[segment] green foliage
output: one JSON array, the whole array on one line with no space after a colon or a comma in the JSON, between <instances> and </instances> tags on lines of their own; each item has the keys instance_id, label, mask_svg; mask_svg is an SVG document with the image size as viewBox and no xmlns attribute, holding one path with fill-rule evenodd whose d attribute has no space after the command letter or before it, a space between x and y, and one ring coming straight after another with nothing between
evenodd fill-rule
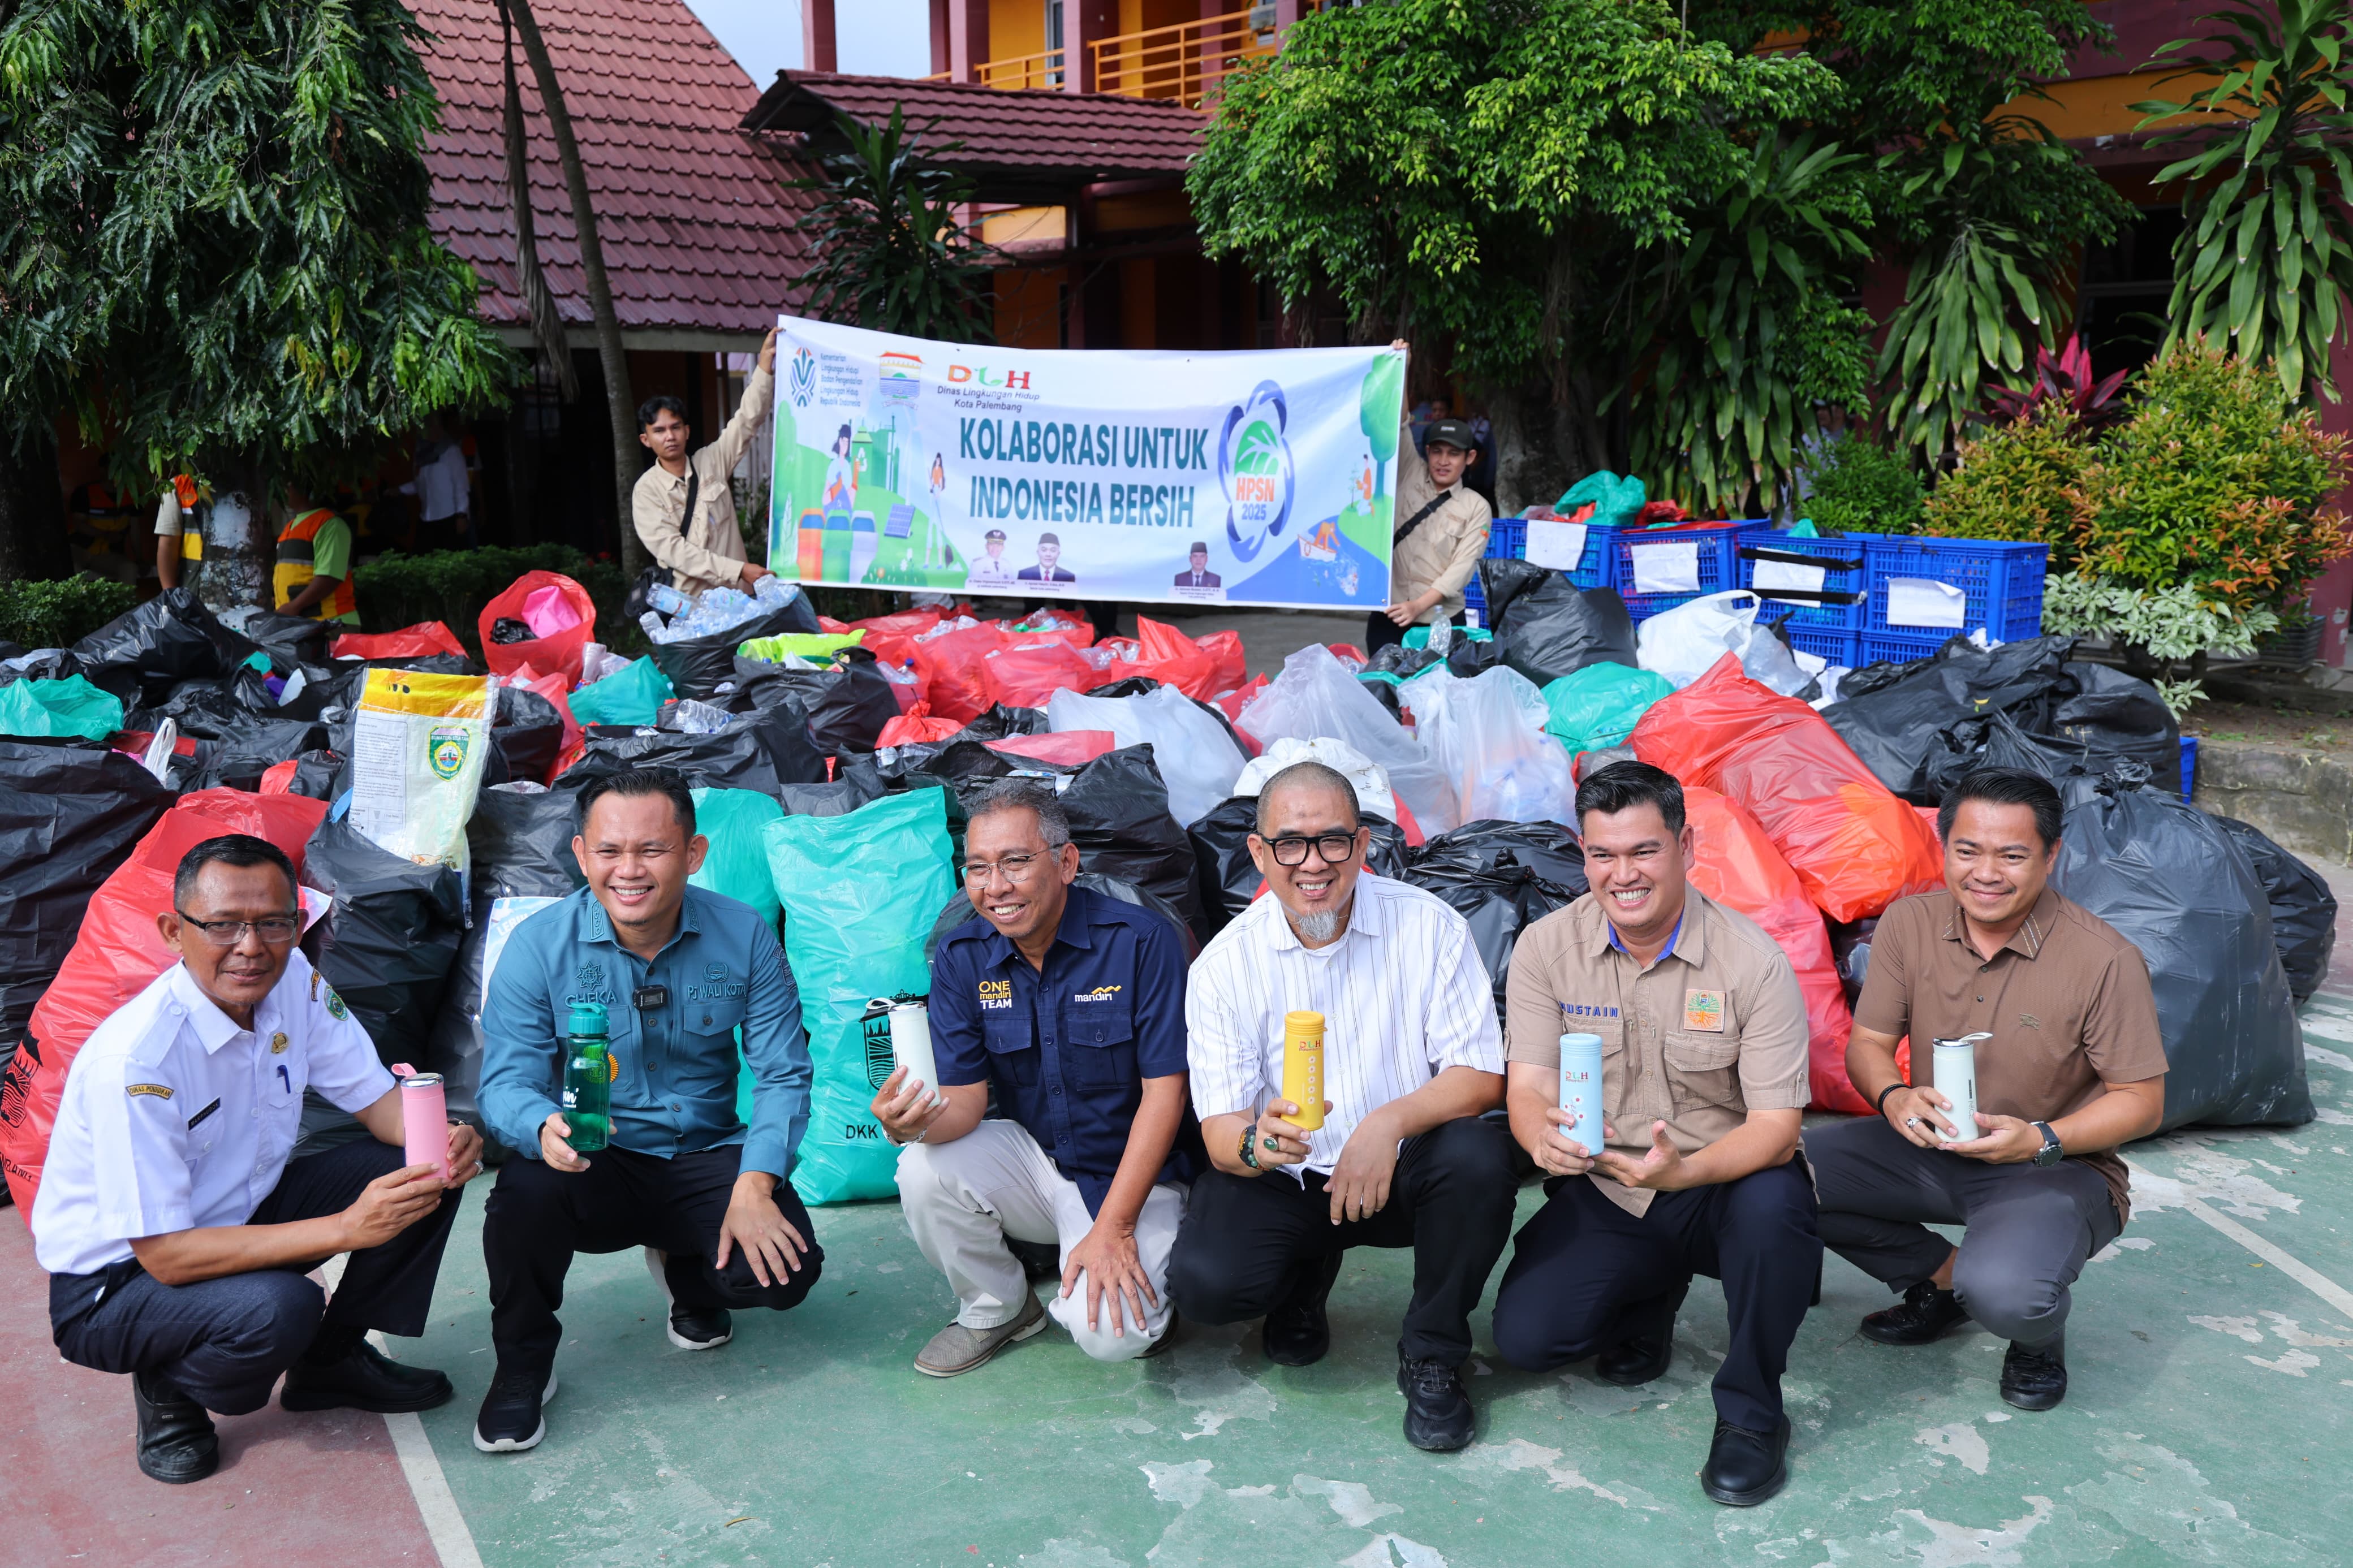
<instances>
[{"instance_id":1,"label":"green foliage","mask_svg":"<svg viewBox=\"0 0 2353 1568\"><path fill-rule=\"evenodd\" d=\"M28 649L67 647L132 608L138 597L132 585L88 574L56 581L22 581L0 583L0 638Z\"/></svg>"},{"instance_id":2,"label":"green foliage","mask_svg":"<svg viewBox=\"0 0 2353 1568\"><path fill-rule=\"evenodd\" d=\"M568 544L543 544L520 548L491 547L410 555L393 551L356 569L355 589L367 631L386 631L427 621L441 620L479 657L479 618L487 603L528 572L545 569L572 577L587 590L597 609L597 639L617 653L630 655L645 651L642 631L624 617L622 610L628 585L617 563L591 558Z\"/></svg>"},{"instance_id":3,"label":"green foliage","mask_svg":"<svg viewBox=\"0 0 2353 1568\"><path fill-rule=\"evenodd\" d=\"M1922 514L1922 489L1917 474L1904 458L1856 434L1828 444L1809 474L1812 491L1804 507L1822 533L1918 531Z\"/></svg>"},{"instance_id":4,"label":"green foliage","mask_svg":"<svg viewBox=\"0 0 2353 1568\"><path fill-rule=\"evenodd\" d=\"M430 184L418 149L437 123L438 101L417 51L427 37L398 0L166 0L147 4L50 0L0 9L0 261L8 307L0 312L0 438L20 440L68 405L78 409L85 438L111 447L114 480L144 494L166 474L236 461L317 479L370 466L382 439L434 409L502 396L513 361L472 314L478 284L470 268L433 242L427 223Z\"/></svg>"},{"instance_id":5,"label":"green foliage","mask_svg":"<svg viewBox=\"0 0 2353 1568\"><path fill-rule=\"evenodd\" d=\"M2281 616L2270 608L2257 607L2238 611L2201 597L2194 585L2183 583L2155 590L2129 586L2109 578L2067 574L2047 577L2042 624L2045 633L2064 636L2101 636L2135 646L2163 660L2187 660L2204 651L2236 657L2252 656L2258 641L2279 628Z\"/></svg>"},{"instance_id":6,"label":"green foliage","mask_svg":"<svg viewBox=\"0 0 2353 1568\"><path fill-rule=\"evenodd\" d=\"M2176 40L2161 55L2208 44L2217 50L2181 74L2207 83L2183 101L2156 100L2135 105L2155 120L2188 113L2216 117L2207 124L2151 137L2150 146L2195 141L2197 150L2160 172L2158 183L2185 182L2185 227L2174 251L2175 285L2168 308L2166 347L2202 335L2224 342L2246 361L2274 360L2279 384L2290 398L2337 395L2330 373L2330 342L2353 317L2353 114L2347 111L2353 76L2345 0L2227 0L2223 9L2201 18L2219 28L2201 40Z\"/></svg>"},{"instance_id":7,"label":"green foliage","mask_svg":"<svg viewBox=\"0 0 2353 1568\"><path fill-rule=\"evenodd\" d=\"M895 105L889 122L868 129L844 115L838 125L847 149L819 155L828 180L802 182L798 187L817 193L816 205L800 225L818 260L803 279L812 315L870 329L949 342L983 342L991 336L987 309L990 251L962 224L958 208L972 200L973 184L967 176L925 164L924 160L962 147L955 141L923 149Z\"/></svg>"},{"instance_id":8,"label":"green foliage","mask_svg":"<svg viewBox=\"0 0 2353 1568\"><path fill-rule=\"evenodd\" d=\"M1962 444L1957 467L1943 478L1925 504L1919 531L1945 537L2037 541L2050 546L2050 571L2073 570L2084 524L2097 508L2090 490L2096 479L2095 453L2083 439L2071 414L2063 412L1996 426Z\"/></svg>"}]
</instances>

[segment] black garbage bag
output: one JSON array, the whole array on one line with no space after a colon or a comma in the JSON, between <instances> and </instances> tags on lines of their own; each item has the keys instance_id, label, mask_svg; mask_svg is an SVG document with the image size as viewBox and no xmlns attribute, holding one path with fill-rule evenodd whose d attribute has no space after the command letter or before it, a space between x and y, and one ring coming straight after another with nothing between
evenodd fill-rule
<instances>
[{"instance_id":1,"label":"black garbage bag","mask_svg":"<svg viewBox=\"0 0 2353 1568\"><path fill-rule=\"evenodd\" d=\"M1255 796L1231 796L1187 828L1195 855L1201 901L1211 935L1247 910L1265 881L1250 853L1248 839L1255 826L1257 804ZM1409 852L1399 826L1367 812L1361 815L1362 824L1373 831L1373 841L1366 858L1367 868L1379 875L1403 879Z\"/></svg>"},{"instance_id":2,"label":"black garbage bag","mask_svg":"<svg viewBox=\"0 0 2353 1568\"><path fill-rule=\"evenodd\" d=\"M491 641L499 646L512 646L534 640L536 635L526 622L518 617L501 616L493 621L491 636Z\"/></svg>"},{"instance_id":3,"label":"black garbage bag","mask_svg":"<svg viewBox=\"0 0 2353 1568\"><path fill-rule=\"evenodd\" d=\"M161 704L182 680L223 678L258 650L258 645L224 626L202 604L192 588L167 590L80 639L71 650L92 683L121 699L127 707Z\"/></svg>"},{"instance_id":4,"label":"black garbage bag","mask_svg":"<svg viewBox=\"0 0 2353 1568\"><path fill-rule=\"evenodd\" d=\"M564 725L562 715L547 699L522 687L501 684L498 689L492 727L490 733L491 751L484 782L486 786L520 780L546 784L563 747Z\"/></svg>"},{"instance_id":5,"label":"black garbage bag","mask_svg":"<svg viewBox=\"0 0 2353 1568\"><path fill-rule=\"evenodd\" d=\"M1185 941L1187 962L1198 954L1199 943L1179 911L1166 900L1136 885L1082 869L1073 880L1075 886L1082 887L1103 897L1152 910L1169 922ZM967 895L960 889L941 910L925 942L926 963L931 961L942 938L968 921L980 919Z\"/></svg>"},{"instance_id":6,"label":"black garbage bag","mask_svg":"<svg viewBox=\"0 0 2353 1568\"><path fill-rule=\"evenodd\" d=\"M1372 676L1360 675L1357 679L1364 687L1401 726L1404 721L1403 710L1398 693L1398 683Z\"/></svg>"},{"instance_id":7,"label":"black garbage bag","mask_svg":"<svg viewBox=\"0 0 2353 1568\"><path fill-rule=\"evenodd\" d=\"M2250 824L2224 816L2213 819L2245 849L2267 896L2274 942L2295 1001L2299 1006L2309 999L2326 978L2333 951L2337 904L2327 881L2312 868ZM2152 780L2152 788L2163 786Z\"/></svg>"},{"instance_id":8,"label":"black garbage bag","mask_svg":"<svg viewBox=\"0 0 2353 1568\"><path fill-rule=\"evenodd\" d=\"M347 757L334 750L322 748L301 752L294 759L296 765L285 793L332 802L349 785L345 774Z\"/></svg>"},{"instance_id":9,"label":"black garbage bag","mask_svg":"<svg viewBox=\"0 0 2353 1568\"><path fill-rule=\"evenodd\" d=\"M678 696L709 701L719 695L720 687L736 679L735 652L743 643L759 637L789 633L817 633L822 628L806 594L796 592L790 601L726 631L654 645L649 651L658 668L669 679Z\"/></svg>"},{"instance_id":10,"label":"black garbage bag","mask_svg":"<svg viewBox=\"0 0 2353 1568\"><path fill-rule=\"evenodd\" d=\"M595 777L640 767L664 766L680 770L690 785L749 789L776 797L786 784L818 783L826 779L826 759L810 734L806 711L797 699L786 696L717 734L694 734L614 726L589 726L584 756L555 779L557 790L574 792Z\"/></svg>"},{"instance_id":11,"label":"black garbage bag","mask_svg":"<svg viewBox=\"0 0 2353 1568\"><path fill-rule=\"evenodd\" d=\"M61 679L86 673L79 659L69 650L58 648L43 649L28 654L13 643L0 641L0 650L16 649L14 653L0 651L0 659L23 660L21 666L0 664L0 686L20 679Z\"/></svg>"},{"instance_id":12,"label":"black garbage bag","mask_svg":"<svg viewBox=\"0 0 2353 1568\"><path fill-rule=\"evenodd\" d=\"M286 676L303 667L320 668L331 665L333 638L348 628L340 623L268 612L247 617L240 632L269 656L275 672Z\"/></svg>"},{"instance_id":13,"label":"black garbage bag","mask_svg":"<svg viewBox=\"0 0 2353 1568\"><path fill-rule=\"evenodd\" d=\"M1461 679L1471 679L1489 668L1504 662L1503 646L1497 637L1473 638L1458 635L1452 641L1445 656L1445 662L1451 673Z\"/></svg>"},{"instance_id":14,"label":"black garbage bag","mask_svg":"<svg viewBox=\"0 0 2353 1568\"><path fill-rule=\"evenodd\" d=\"M1439 896L1466 918L1492 981L1499 1020L1503 1017L1509 963L1519 933L1531 923L1588 891L1579 841L1568 828L1549 822L1528 824L1486 819L1468 823L1409 852L1404 879Z\"/></svg>"},{"instance_id":15,"label":"black garbage bag","mask_svg":"<svg viewBox=\"0 0 2353 1568\"><path fill-rule=\"evenodd\" d=\"M467 914L459 873L445 865L421 865L377 847L345 821L323 821L304 849L303 883L332 896L336 903L314 931L314 963L368 1032L384 1064L427 1061L429 1035L466 929Z\"/></svg>"},{"instance_id":16,"label":"black garbage bag","mask_svg":"<svg viewBox=\"0 0 2353 1568\"><path fill-rule=\"evenodd\" d=\"M1870 959L1879 917L1872 916L1853 923L1827 922L1832 956L1850 1010L1856 1005L1868 974Z\"/></svg>"},{"instance_id":17,"label":"black garbage bag","mask_svg":"<svg viewBox=\"0 0 2353 1568\"><path fill-rule=\"evenodd\" d=\"M2179 776L2180 748L2179 725L2153 684L2108 665L2069 661L2063 668L2074 681L2074 693L2059 699L2052 716L2050 733L2088 743L2149 767L2154 786L2161 788Z\"/></svg>"},{"instance_id":18,"label":"black garbage bag","mask_svg":"<svg viewBox=\"0 0 2353 1568\"><path fill-rule=\"evenodd\" d=\"M766 705L777 694L789 694L799 700L808 713L811 732L821 750L831 755L871 752L883 728L902 712L892 684L885 679L874 656L861 648L844 649L830 668L795 669L739 655L734 657L737 687L727 701L733 711L752 711Z\"/></svg>"},{"instance_id":19,"label":"black garbage bag","mask_svg":"<svg viewBox=\"0 0 2353 1568\"><path fill-rule=\"evenodd\" d=\"M2267 893L2244 847L2215 819L2148 784L2144 768L2122 764L2067 810L2052 886L2132 941L2147 963L2168 1062L2164 1128L2188 1124L2299 1124L2314 1118L2295 1007L2274 938Z\"/></svg>"},{"instance_id":20,"label":"black garbage bag","mask_svg":"<svg viewBox=\"0 0 2353 1568\"><path fill-rule=\"evenodd\" d=\"M2076 689L2065 667L2075 645L2071 637L2042 637L1982 650L1962 638L1949 640L1935 658L1899 667L1886 682L1857 690L1852 675L1841 680L1841 700L1824 710L1824 717L1858 756L1890 790L1919 804L1936 804L1939 797L1926 777L1929 764L1941 752L1937 733L1953 725L2002 711L2028 732L2050 733L2057 704Z\"/></svg>"},{"instance_id":21,"label":"black garbage bag","mask_svg":"<svg viewBox=\"0 0 2353 1568\"><path fill-rule=\"evenodd\" d=\"M11 1060L35 1007L77 939L89 900L171 805L175 795L132 758L89 741L0 738L0 863L10 868L0 879L0 1070Z\"/></svg>"},{"instance_id":22,"label":"black garbage bag","mask_svg":"<svg viewBox=\"0 0 2353 1568\"><path fill-rule=\"evenodd\" d=\"M1425 648L1409 648L1399 643L1385 645L1374 652L1359 676L1369 674L1391 674L1402 679L1409 677L1434 663L1440 662L1440 656Z\"/></svg>"},{"instance_id":23,"label":"black garbage bag","mask_svg":"<svg viewBox=\"0 0 2353 1568\"><path fill-rule=\"evenodd\" d=\"M1482 561L1480 576L1489 608L1489 621L1503 661L1539 687L1594 664L1607 662L1637 668L1636 637L1632 620L1618 594L1610 588L1579 589L1559 572L1507 557Z\"/></svg>"},{"instance_id":24,"label":"black garbage bag","mask_svg":"<svg viewBox=\"0 0 2353 1568\"><path fill-rule=\"evenodd\" d=\"M1961 721L1939 731L1924 772L1924 793L1936 803L1968 773L1987 767L2013 768L2038 773L2060 787L2063 797L2071 801L2118 764L2134 760L2095 742L2026 732L2004 712L1996 711L1985 718Z\"/></svg>"},{"instance_id":25,"label":"black garbage bag","mask_svg":"<svg viewBox=\"0 0 2353 1568\"><path fill-rule=\"evenodd\" d=\"M786 785L777 797L785 814L820 816L847 815L890 794L890 784L871 758L855 759L838 768L835 780L824 783Z\"/></svg>"},{"instance_id":26,"label":"black garbage bag","mask_svg":"<svg viewBox=\"0 0 2353 1568\"><path fill-rule=\"evenodd\" d=\"M326 725L297 720L248 719L241 725L216 739L201 761L195 787L229 787L258 792L262 774L270 767L307 752L329 748L331 742Z\"/></svg>"}]
</instances>

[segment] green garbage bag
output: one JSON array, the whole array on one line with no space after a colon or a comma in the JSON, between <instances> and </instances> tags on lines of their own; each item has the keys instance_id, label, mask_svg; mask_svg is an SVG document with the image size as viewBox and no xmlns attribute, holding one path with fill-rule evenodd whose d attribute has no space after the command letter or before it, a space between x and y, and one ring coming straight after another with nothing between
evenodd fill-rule
<instances>
[{"instance_id":1,"label":"green garbage bag","mask_svg":"<svg viewBox=\"0 0 2353 1568\"><path fill-rule=\"evenodd\" d=\"M861 646L866 630L862 626L847 633L785 633L749 639L739 646L737 651L742 657L780 664L785 655L791 655L822 664L841 648Z\"/></svg>"},{"instance_id":2,"label":"green garbage bag","mask_svg":"<svg viewBox=\"0 0 2353 1568\"><path fill-rule=\"evenodd\" d=\"M100 741L122 728L124 712L121 700L92 685L85 677L78 674L57 679L20 679L0 688L0 734L26 737L76 737Z\"/></svg>"},{"instance_id":3,"label":"green garbage bag","mask_svg":"<svg viewBox=\"0 0 2353 1568\"><path fill-rule=\"evenodd\" d=\"M1550 713L1545 727L1574 759L1579 752L1622 744L1648 709L1675 689L1666 678L1654 672L1607 662L1591 665L1546 685L1541 690Z\"/></svg>"},{"instance_id":4,"label":"green garbage bag","mask_svg":"<svg viewBox=\"0 0 2353 1568\"><path fill-rule=\"evenodd\" d=\"M651 725L657 722L662 703L675 696L674 687L649 656L634 661L626 669L573 692L568 700L574 718L578 724Z\"/></svg>"},{"instance_id":5,"label":"green garbage bag","mask_svg":"<svg viewBox=\"0 0 2353 1568\"><path fill-rule=\"evenodd\" d=\"M1410 649L1419 650L1427 647L1431 629L1428 625L1412 626L1405 632L1401 640L1403 646ZM1474 642L1492 641L1493 631L1482 627L1455 627L1454 636Z\"/></svg>"},{"instance_id":6,"label":"green garbage bag","mask_svg":"<svg viewBox=\"0 0 2353 1568\"><path fill-rule=\"evenodd\" d=\"M821 1204L894 1195L896 1152L869 1112L873 1095L892 1068L885 1021L871 1049L862 1018L871 998L928 994L931 982L923 945L934 915L955 891L944 790L920 789L878 800L841 816L788 816L762 827L770 872L784 910L786 952L799 988L815 1071L811 1115L792 1179L806 1203Z\"/></svg>"},{"instance_id":7,"label":"green garbage bag","mask_svg":"<svg viewBox=\"0 0 2353 1568\"><path fill-rule=\"evenodd\" d=\"M1588 502L1594 504L1595 511L1586 521L1614 526L1630 526L1648 499L1643 482L1634 476L1622 477L1606 469L1594 471L1570 487L1555 504L1555 510L1566 518Z\"/></svg>"},{"instance_id":8,"label":"green garbage bag","mask_svg":"<svg viewBox=\"0 0 2353 1568\"><path fill-rule=\"evenodd\" d=\"M777 801L749 790L697 788L691 792L696 805L697 830L709 843L702 868L689 876L690 884L739 900L755 909L773 930L781 911L762 836L763 827L784 816ZM753 1075L747 1062L740 1067L737 1101L738 1119L748 1124L751 1112Z\"/></svg>"}]
</instances>

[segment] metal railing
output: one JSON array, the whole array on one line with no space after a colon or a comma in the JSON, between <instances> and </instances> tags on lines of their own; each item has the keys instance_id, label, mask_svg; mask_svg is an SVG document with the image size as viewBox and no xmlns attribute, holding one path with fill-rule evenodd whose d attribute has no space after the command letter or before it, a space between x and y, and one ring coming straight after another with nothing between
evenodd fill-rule
<instances>
[{"instance_id":1,"label":"metal railing","mask_svg":"<svg viewBox=\"0 0 2353 1568\"><path fill-rule=\"evenodd\" d=\"M1092 41L1095 90L1105 93L1181 101L1188 107L1200 108L1226 76L1245 61L1272 55L1279 47L1271 5L1261 5L1211 17Z\"/></svg>"},{"instance_id":2,"label":"metal railing","mask_svg":"<svg viewBox=\"0 0 2353 1568\"><path fill-rule=\"evenodd\" d=\"M1064 49L1058 47L1029 55L984 62L976 68L980 86L1007 90L1059 89L1064 84Z\"/></svg>"}]
</instances>

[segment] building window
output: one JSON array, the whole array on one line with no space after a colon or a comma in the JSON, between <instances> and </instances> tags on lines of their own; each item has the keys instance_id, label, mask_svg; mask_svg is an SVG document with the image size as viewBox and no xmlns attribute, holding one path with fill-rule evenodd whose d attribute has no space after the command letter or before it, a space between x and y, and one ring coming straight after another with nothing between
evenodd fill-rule
<instances>
[{"instance_id":1,"label":"building window","mask_svg":"<svg viewBox=\"0 0 2353 1568\"><path fill-rule=\"evenodd\" d=\"M2166 310L2173 287L2172 252L2184 226L2179 206L2140 207L2110 244L2086 248L2079 289L2076 331L2099 375L2138 368L2151 358L2163 331Z\"/></svg>"}]
</instances>

